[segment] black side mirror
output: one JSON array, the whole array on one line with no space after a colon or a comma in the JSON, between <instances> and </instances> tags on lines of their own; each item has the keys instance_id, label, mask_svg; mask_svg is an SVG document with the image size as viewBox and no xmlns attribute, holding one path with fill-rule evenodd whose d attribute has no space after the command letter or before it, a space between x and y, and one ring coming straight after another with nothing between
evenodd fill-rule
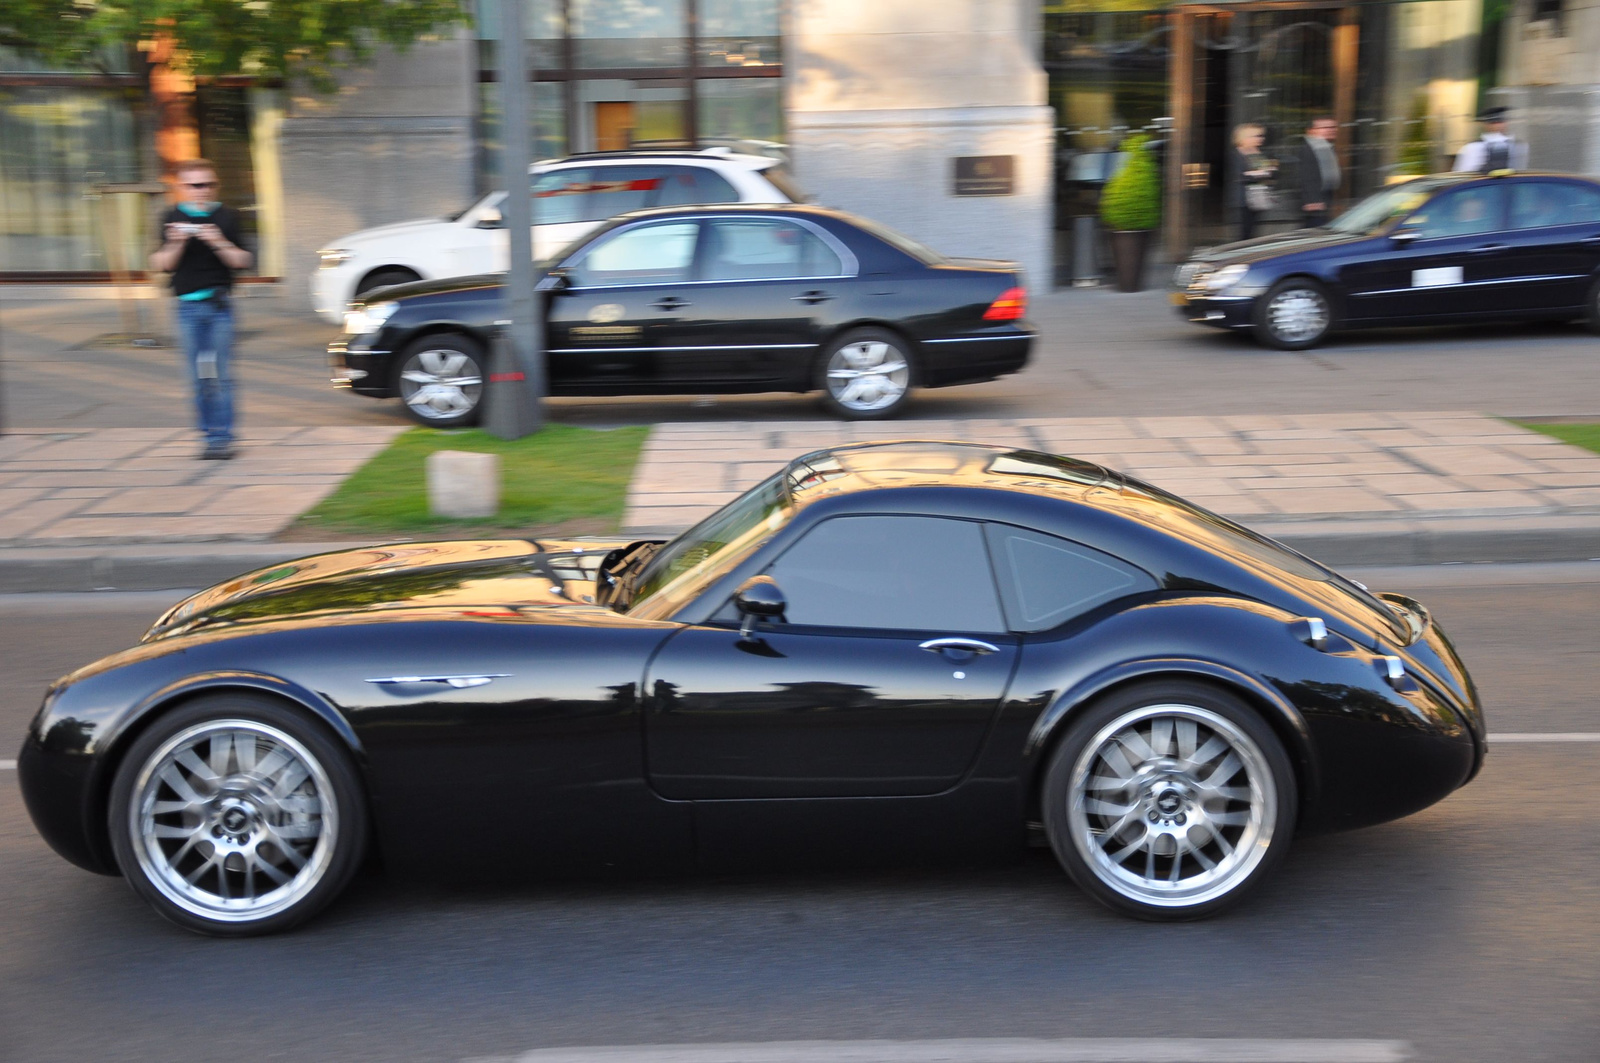
<instances>
[{"instance_id":1,"label":"black side mirror","mask_svg":"<svg viewBox=\"0 0 1600 1063\"><path fill-rule=\"evenodd\" d=\"M571 276L566 269L558 267L549 271L543 278L538 281L535 287L535 292L547 292L553 294L563 294L572 288Z\"/></svg>"},{"instance_id":2,"label":"black side mirror","mask_svg":"<svg viewBox=\"0 0 1600 1063\"><path fill-rule=\"evenodd\" d=\"M782 620L786 611L786 600L780 588L770 576L761 575L753 577L742 584L734 594L734 603L742 618L740 633L741 640L750 638L756 623L765 620Z\"/></svg>"},{"instance_id":3,"label":"black side mirror","mask_svg":"<svg viewBox=\"0 0 1600 1063\"><path fill-rule=\"evenodd\" d=\"M1420 230L1410 227L1402 227L1390 234L1390 238L1394 243L1402 245L1409 244L1420 238L1421 234Z\"/></svg>"}]
</instances>

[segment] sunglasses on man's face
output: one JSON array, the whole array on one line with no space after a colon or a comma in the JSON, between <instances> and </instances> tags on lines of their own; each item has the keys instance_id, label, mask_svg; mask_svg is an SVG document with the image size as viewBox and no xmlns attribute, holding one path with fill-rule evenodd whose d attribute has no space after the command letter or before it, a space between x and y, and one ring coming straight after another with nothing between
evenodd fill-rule
<instances>
[{"instance_id":1,"label":"sunglasses on man's face","mask_svg":"<svg viewBox=\"0 0 1600 1063\"><path fill-rule=\"evenodd\" d=\"M202 182L184 182L185 187L196 189L206 189L216 187L218 182L214 181L206 181Z\"/></svg>"}]
</instances>

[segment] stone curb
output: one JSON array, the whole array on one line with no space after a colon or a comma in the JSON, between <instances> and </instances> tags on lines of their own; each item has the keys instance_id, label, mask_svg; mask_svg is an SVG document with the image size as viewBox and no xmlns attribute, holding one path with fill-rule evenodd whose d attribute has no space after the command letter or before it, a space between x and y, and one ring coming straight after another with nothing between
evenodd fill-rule
<instances>
[{"instance_id":1,"label":"stone curb","mask_svg":"<svg viewBox=\"0 0 1600 1063\"><path fill-rule=\"evenodd\" d=\"M1423 520L1301 522L1251 525L1256 529L1334 567L1350 567L1491 562L1574 561L1600 559L1600 516L1552 516ZM230 543L164 544L0 549L0 593L50 593L113 590L161 590L204 587L248 571L307 555L371 545L365 542L277 542L248 544ZM628 533L643 537L667 536L679 529Z\"/></svg>"}]
</instances>

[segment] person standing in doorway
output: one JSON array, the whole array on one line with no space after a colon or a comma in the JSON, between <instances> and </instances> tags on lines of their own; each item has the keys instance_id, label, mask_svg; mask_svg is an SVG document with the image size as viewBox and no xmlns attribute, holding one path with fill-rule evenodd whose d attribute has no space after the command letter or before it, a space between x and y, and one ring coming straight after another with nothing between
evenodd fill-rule
<instances>
[{"instance_id":1,"label":"person standing in doorway","mask_svg":"<svg viewBox=\"0 0 1600 1063\"><path fill-rule=\"evenodd\" d=\"M234 328L231 292L235 272L250 267L254 256L243 247L238 213L219 203L219 181L214 166L202 158L181 162L175 170L177 203L163 218L163 244L149 257L152 270L169 272L186 365L194 392L198 426L206 440L201 459L227 459L233 456L233 410L230 362Z\"/></svg>"},{"instance_id":2,"label":"person standing in doorway","mask_svg":"<svg viewBox=\"0 0 1600 1063\"><path fill-rule=\"evenodd\" d=\"M1233 165L1236 174L1235 193L1235 205L1239 222L1239 241L1253 238L1261 221L1273 205L1271 182L1276 173L1276 163L1261 154L1265 134L1262 125L1245 123L1235 127L1233 135L1235 154Z\"/></svg>"},{"instance_id":3,"label":"person standing in doorway","mask_svg":"<svg viewBox=\"0 0 1600 1063\"><path fill-rule=\"evenodd\" d=\"M1477 119L1484 125L1484 131L1479 139L1466 144L1456 156L1454 171L1486 174L1499 170L1513 169L1522 170L1528 167L1528 146L1512 137L1507 132L1509 109L1503 106L1487 108Z\"/></svg>"},{"instance_id":4,"label":"person standing in doorway","mask_svg":"<svg viewBox=\"0 0 1600 1063\"><path fill-rule=\"evenodd\" d=\"M1334 196L1341 184L1342 176L1333 145L1338 126L1330 116L1316 116L1312 121L1304 136L1298 155L1300 198L1303 227L1319 227L1328 221Z\"/></svg>"}]
</instances>

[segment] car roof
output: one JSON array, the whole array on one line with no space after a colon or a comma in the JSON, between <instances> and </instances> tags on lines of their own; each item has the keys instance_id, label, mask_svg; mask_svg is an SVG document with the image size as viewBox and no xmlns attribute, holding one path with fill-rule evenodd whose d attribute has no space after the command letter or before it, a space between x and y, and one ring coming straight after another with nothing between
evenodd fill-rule
<instances>
[{"instance_id":1,"label":"car roof","mask_svg":"<svg viewBox=\"0 0 1600 1063\"><path fill-rule=\"evenodd\" d=\"M846 212L813 204L780 202L769 203L731 202L710 204L690 204L640 209L619 214L608 220L608 224L655 217L714 215L745 213L766 214L791 214L833 218L845 222L854 222L855 218Z\"/></svg>"},{"instance_id":2,"label":"car roof","mask_svg":"<svg viewBox=\"0 0 1600 1063\"><path fill-rule=\"evenodd\" d=\"M928 440L862 443L813 452L795 459L786 467L785 476L794 503L801 507L819 498L847 492L887 487L971 487L1080 498L1086 490L1112 483L1115 474L1092 462L1009 447L949 441Z\"/></svg>"},{"instance_id":3,"label":"car roof","mask_svg":"<svg viewBox=\"0 0 1600 1063\"><path fill-rule=\"evenodd\" d=\"M597 163L659 162L670 161L687 164L707 165L722 164L753 170L767 169L778 165L780 161L768 156L740 153L724 147L712 147L700 149L689 148L675 149L633 149L618 151L578 153L556 159L541 160L530 165L530 174Z\"/></svg>"}]
</instances>

